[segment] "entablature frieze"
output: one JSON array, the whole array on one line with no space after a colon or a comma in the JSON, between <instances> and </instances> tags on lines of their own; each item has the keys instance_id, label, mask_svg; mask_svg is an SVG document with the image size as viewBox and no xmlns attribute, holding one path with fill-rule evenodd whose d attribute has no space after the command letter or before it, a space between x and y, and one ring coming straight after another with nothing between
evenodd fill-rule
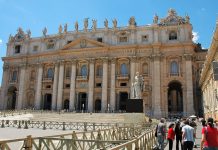
<instances>
[{"instance_id":1,"label":"entablature frieze","mask_svg":"<svg viewBox=\"0 0 218 150\"><path fill-rule=\"evenodd\" d=\"M186 61L191 61L193 57L192 54L184 54L183 57L184 57Z\"/></svg>"},{"instance_id":2,"label":"entablature frieze","mask_svg":"<svg viewBox=\"0 0 218 150\"><path fill-rule=\"evenodd\" d=\"M161 61L161 60L164 56L162 54L158 53L159 54L152 54L150 57L152 61Z\"/></svg>"}]
</instances>

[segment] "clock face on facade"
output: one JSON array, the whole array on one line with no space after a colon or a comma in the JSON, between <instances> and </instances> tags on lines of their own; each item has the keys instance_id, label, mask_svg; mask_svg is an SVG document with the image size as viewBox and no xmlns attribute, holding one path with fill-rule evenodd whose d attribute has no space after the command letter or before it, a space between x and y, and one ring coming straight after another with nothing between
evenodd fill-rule
<instances>
[{"instance_id":1,"label":"clock face on facade","mask_svg":"<svg viewBox=\"0 0 218 150\"><path fill-rule=\"evenodd\" d=\"M83 48L87 47L87 41L84 39L83 38L80 42L80 47Z\"/></svg>"}]
</instances>

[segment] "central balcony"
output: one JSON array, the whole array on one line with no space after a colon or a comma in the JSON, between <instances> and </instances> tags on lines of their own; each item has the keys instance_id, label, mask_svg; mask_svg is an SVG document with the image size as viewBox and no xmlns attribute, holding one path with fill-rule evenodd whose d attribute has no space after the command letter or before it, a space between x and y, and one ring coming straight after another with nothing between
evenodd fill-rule
<instances>
[{"instance_id":1,"label":"central balcony","mask_svg":"<svg viewBox=\"0 0 218 150\"><path fill-rule=\"evenodd\" d=\"M120 74L116 76L118 80L128 80L129 78L129 74Z\"/></svg>"},{"instance_id":2,"label":"central balcony","mask_svg":"<svg viewBox=\"0 0 218 150\"><path fill-rule=\"evenodd\" d=\"M82 76L78 75L76 78L77 81L83 81L86 80L84 81L88 80L88 76Z\"/></svg>"}]
</instances>

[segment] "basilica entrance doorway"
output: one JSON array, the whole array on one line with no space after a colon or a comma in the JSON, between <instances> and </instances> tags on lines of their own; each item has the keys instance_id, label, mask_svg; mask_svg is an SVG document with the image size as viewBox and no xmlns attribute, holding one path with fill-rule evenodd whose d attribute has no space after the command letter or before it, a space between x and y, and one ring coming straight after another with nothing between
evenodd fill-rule
<instances>
[{"instance_id":1,"label":"basilica entrance doorway","mask_svg":"<svg viewBox=\"0 0 218 150\"><path fill-rule=\"evenodd\" d=\"M169 83L168 88L168 114L171 115L176 115L175 117L179 115L180 116L182 115L183 109L183 98L182 87L181 83L177 81L172 81L174 82Z\"/></svg>"},{"instance_id":2,"label":"basilica entrance doorway","mask_svg":"<svg viewBox=\"0 0 218 150\"><path fill-rule=\"evenodd\" d=\"M119 97L119 110L124 111L126 111L126 107L128 98L128 93L126 92L120 92Z\"/></svg>"},{"instance_id":3,"label":"basilica entrance doorway","mask_svg":"<svg viewBox=\"0 0 218 150\"><path fill-rule=\"evenodd\" d=\"M9 88L8 91L8 98L7 105L7 109L13 109L11 110L15 109L16 105L17 95L16 97L17 93L16 95L17 91L16 87L13 86Z\"/></svg>"},{"instance_id":4,"label":"basilica entrance doorway","mask_svg":"<svg viewBox=\"0 0 218 150\"><path fill-rule=\"evenodd\" d=\"M86 111L87 109L87 94L82 92L81 93L80 92L78 96L77 109L79 111Z\"/></svg>"},{"instance_id":5,"label":"basilica entrance doorway","mask_svg":"<svg viewBox=\"0 0 218 150\"><path fill-rule=\"evenodd\" d=\"M65 110L69 110L69 99L65 99L67 100L64 100L64 108Z\"/></svg>"},{"instance_id":6,"label":"basilica entrance doorway","mask_svg":"<svg viewBox=\"0 0 218 150\"><path fill-rule=\"evenodd\" d=\"M95 112L100 112L101 110L101 100L100 99L96 99L95 104Z\"/></svg>"},{"instance_id":7,"label":"basilica entrance doorway","mask_svg":"<svg viewBox=\"0 0 218 150\"><path fill-rule=\"evenodd\" d=\"M50 94L45 94L44 97L44 102L43 109L46 110L51 110L52 100L52 95Z\"/></svg>"}]
</instances>

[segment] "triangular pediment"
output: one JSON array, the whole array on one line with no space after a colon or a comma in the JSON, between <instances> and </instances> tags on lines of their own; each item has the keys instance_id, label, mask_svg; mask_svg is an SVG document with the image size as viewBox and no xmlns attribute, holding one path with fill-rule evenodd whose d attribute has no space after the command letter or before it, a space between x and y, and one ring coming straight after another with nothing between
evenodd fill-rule
<instances>
[{"instance_id":1,"label":"triangular pediment","mask_svg":"<svg viewBox=\"0 0 218 150\"><path fill-rule=\"evenodd\" d=\"M65 45L62 49L63 50L79 49L84 48L84 49L87 48L101 48L108 47L108 45L102 42L96 41L98 40L89 39L85 37L81 37Z\"/></svg>"}]
</instances>

